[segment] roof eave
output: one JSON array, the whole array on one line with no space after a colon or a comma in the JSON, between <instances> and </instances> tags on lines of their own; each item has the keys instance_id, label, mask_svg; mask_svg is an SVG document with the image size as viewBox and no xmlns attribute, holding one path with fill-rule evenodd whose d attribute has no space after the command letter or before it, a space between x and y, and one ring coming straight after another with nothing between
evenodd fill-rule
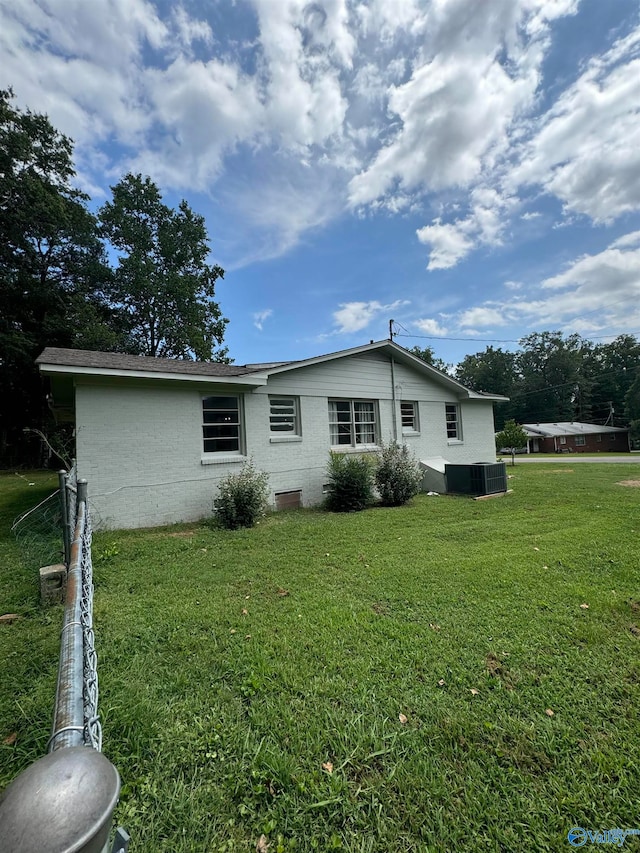
<instances>
[{"instance_id":1,"label":"roof eave","mask_svg":"<svg viewBox=\"0 0 640 853\"><path fill-rule=\"evenodd\" d=\"M511 398L500 395L484 394L480 394L475 392L469 391L469 399L474 400L480 400L494 402L509 402Z\"/></svg>"},{"instance_id":2,"label":"roof eave","mask_svg":"<svg viewBox=\"0 0 640 853\"><path fill-rule=\"evenodd\" d=\"M214 376L205 374L191 374L156 371L134 370L60 365L48 363L39 363L40 373L47 375L62 375L93 376L107 378L127 378L153 380L169 380L183 382L192 382L209 384L242 385L253 387L263 386L267 384L267 377L263 374Z\"/></svg>"}]
</instances>

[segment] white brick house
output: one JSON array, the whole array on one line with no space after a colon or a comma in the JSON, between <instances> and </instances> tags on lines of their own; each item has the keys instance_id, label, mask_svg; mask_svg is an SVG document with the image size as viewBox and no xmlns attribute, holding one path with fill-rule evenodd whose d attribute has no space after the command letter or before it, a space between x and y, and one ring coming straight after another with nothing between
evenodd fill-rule
<instances>
[{"instance_id":1,"label":"white brick house","mask_svg":"<svg viewBox=\"0 0 640 853\"><path fill-rule=\"evenodd\" d=\"M110 528L151 526L198 519L211 514L218 481L251 456L257 468L268 472L273 505L313 505L322 501L329 451L375 452L379 442L404 441L419 459L441 457L452 463L495 461L493 402L506 398L473 392L392 342L384 341L300 361L238 366L51 348L45 349L37 361L42 375L50 379L53 409L75 418L78 475L89 481L89 493L102 524Z\"/></svg>"}]
</instances>

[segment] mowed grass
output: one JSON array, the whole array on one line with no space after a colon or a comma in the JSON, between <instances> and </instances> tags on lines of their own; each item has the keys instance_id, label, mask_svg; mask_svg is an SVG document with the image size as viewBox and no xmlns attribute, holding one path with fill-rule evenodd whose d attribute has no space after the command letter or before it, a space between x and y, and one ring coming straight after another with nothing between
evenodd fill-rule
<instances>
[{"instance_id":1,"label":"mowed grass","mask_svg":"<svg viewBox=\"0 0 640 853\"><path fill-rule=\"evenodd\" d=\"M270 515L256 529L226 533L203 524L97 534L94 540L95 612L105 753L120 771L124 788L116 819L130 831L137 851L253 851L264 834L272 851L552 851L569 849L566 832L575 825L593 829L639 827L638 792L640 741L640 489L617 484L640 477L637 465L540 465L508 467L513 494L494 500L419 496L408 507L342 515L305 511ZM20 566L14 545L3 545L2 605L27 617L0 630L0 654L8 663L0 694L0 786L42 753L48 737L54 692L60 610L39 611L35 573ZM16 505L15 479L2 479L2 497ZM640 849L639 838L631 837L624 849Z\"/></svg>"}]
</instances>

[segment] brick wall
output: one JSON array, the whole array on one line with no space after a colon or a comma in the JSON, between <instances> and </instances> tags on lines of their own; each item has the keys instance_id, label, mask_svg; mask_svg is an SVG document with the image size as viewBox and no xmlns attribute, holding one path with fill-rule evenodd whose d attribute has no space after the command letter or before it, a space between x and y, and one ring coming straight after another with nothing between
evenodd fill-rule
<instances>
[{"instance_id":1,"label":"brick wall","mask_svg":"<svg viewBox=\"0 0 640 853\"><path fill-rule=\"evenodd\" d=\"M577 436L566 436L566 443L560 443L560 439L549 438L539 439L538 444L539 448L538 452L550 453L557 452L587 453L612 452L624 453L629 451L628 433L624 432L620 433L589 434L584 436L584 444L575 443ZM600 434L600 441L597 440Z\"/></svg>"}]
</instances>

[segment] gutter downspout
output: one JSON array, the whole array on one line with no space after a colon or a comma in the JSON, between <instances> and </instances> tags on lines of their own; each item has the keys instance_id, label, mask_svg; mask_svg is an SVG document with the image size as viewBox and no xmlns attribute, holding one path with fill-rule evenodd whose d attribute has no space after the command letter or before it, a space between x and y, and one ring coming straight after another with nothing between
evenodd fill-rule
<instances>
[{"instance_id":1,"label":"gutter downspout","mask_svg":"<svg viewBox=\"0 0 640 853\"><path fill-rule=\"evenodd\" d=\"M397 443L398 434L397 415L396 389L395 382L395 363L392 355L390 359L391 367L392 399L393 413L393 440Z\"/></svg>"}]
</instances>

